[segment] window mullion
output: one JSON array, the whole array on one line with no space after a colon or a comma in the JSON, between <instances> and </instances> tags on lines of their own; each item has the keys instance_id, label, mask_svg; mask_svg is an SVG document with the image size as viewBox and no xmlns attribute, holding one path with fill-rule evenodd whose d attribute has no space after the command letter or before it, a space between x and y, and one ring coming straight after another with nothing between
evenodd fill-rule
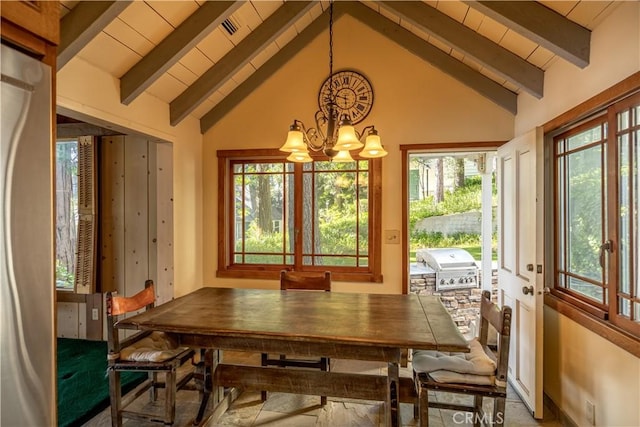
<instances>
[{"instance_id":1,"label":"window mullion","mask_svg":"<svg viewBox=\"0 0 640 427\"><path fill-rule=\"evenodd\" d=\"M302 266L303 238L302 234L303 230L303 199L304 195L303 186L303 164L296 163L294 166L294 237L294 270L301 270Z\"/></svg>"},{"instance_id":2,"label":"window mullion","mask_svg":"<svg viewBox=\"0 0 640 427\"><path fill-rule=\"evenodd\" d=\"M605 143L607 159L606 163L607 173L604 175L607 177L606 192L608 196L604 216L607 227L607 236L604 238L611 240L614 248L613 252L608 252L607 261L607 280L606 287L608 295L608 318L610 319L616 316L618 312L618 295L620 256L619 245L620 241L619 230L620 225L619 216L620 187L619 162L619 151L617 135L616 113L612 107L608 110L607 123L608 125L607 136Z\"/></svg>"}]
</instances>

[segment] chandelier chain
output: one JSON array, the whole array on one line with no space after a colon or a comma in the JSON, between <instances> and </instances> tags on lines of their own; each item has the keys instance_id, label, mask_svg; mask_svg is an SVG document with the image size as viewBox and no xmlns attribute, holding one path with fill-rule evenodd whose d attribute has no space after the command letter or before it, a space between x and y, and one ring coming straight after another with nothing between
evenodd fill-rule
<instances>
[{"instance_id":1,"label":"chandelier chain","mask_svg":"<svg viewBox=\"0 0 640 427\"><path fill-rule=\"evenodd\" d=\"M329 5L329 79L330 83L329 88L329 102L334 102L333 85L333 0L330 0Z\"/></svg>"},{"instance_id":2,"label":"chandelier chain","mask_svg":"<svg viewBox=\"0 0 640 427\"><path fill-rule=\"evenodd\" d=\"M348 114L339 115L340 110L336 104L336 87L334 87L333 56L333 22L334 0L329 0L329 83L328 94L325 93L325 83L321 88L321 97L327 96L327 99L319 99L319 103L323 103L315 114L315 128L307 128L301 120L294 119L289 131L286 142L279 150L291 153L286 159L295 162L312 162L313 160L309 155L309 149L316 152L321 151L333 161L340 162L354 162L348 151L363 148L359 155L364 158L372 158L383 157L388 154L381 145L378 134L373 125L365 127L360 134L355 129ZM352 100L356 95L354 88L340 88L351 93ZM346 92L340 99L350 100ZM349 77L345 77L345 84L348 84ZM366 136L366 143L360 142Z\"/></svg>"}]
</instances>

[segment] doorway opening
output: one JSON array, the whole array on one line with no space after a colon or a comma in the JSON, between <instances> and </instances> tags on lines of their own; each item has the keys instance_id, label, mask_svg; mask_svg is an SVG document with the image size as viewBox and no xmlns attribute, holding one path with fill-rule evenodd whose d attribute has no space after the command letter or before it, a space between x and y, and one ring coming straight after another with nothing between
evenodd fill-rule
<instances>
[{"instance_id":1,"label":"doorway opening","mask_svg":"<svg viewBox=\"0 0 640 427\"><path fill-rule=\"evenodd\" d=\"M488 289L495 293L496 287L497 237L497 192L495 170L496 153L492 150L440 151L416 151L407 153L407 225L408 293L440 295L463 335L473 336L476 331L482 289Z\"/></svg>"}]
</instances>

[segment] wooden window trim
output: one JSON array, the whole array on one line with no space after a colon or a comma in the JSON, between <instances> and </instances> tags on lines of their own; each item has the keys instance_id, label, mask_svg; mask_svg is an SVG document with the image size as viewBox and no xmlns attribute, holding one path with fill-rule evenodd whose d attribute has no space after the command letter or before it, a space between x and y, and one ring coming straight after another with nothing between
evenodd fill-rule
<instances>
[{"instance_id":1,"label":"wooden window trim","mask_svg":"<svg viewBox=\"0 0 640 427\"><path fill-rule=\"evenodd\" d=\"M552 289L551 293L545 295L544 300L545 305L564 315L589 330L595 333L637 357L640 357L640 338L618 327L594 308L591 312L586 311L587 307L583 307L570 300L567 295L557 295L561 293ZM572 124L577 123L605 108L614 102L619 101L640 91L640 71L639 71L593 97L551 120L543 125L544 134L558 134Z\"/></svg>"},{"instance_id":2,"label":"wooden window trim","mask_svg":"<svg viewBox=\"0 0 640 427\"><path fill-rule=\"evenodd\" d=\"M231 159L282 159L283 153L276 149L257 149L253 150L217 150L218 166L218 220L217 224L218 236L218 266L215 277L228 278L267 279L275 280L280 278L281 265L265 266L230 265L229 221L232 214L230 203L228 196L229 183L229 164ZM360 271L351 271L347 268L341 267L331 268L333 281L366 282L382 283L383 279L381 268L382 234L381 230L382 194L382 159L370 159L369 169L371 174L371 179L369 193L372 200L372 208L369 214L369 264L370 268L368 272ZM323 154L310 153L311 157L318 159L327 159ZM328 268L308 267L304 271L326 270ZM351 155L356 160L366 160L355 155Z\"/></svg>"}]
</instances>

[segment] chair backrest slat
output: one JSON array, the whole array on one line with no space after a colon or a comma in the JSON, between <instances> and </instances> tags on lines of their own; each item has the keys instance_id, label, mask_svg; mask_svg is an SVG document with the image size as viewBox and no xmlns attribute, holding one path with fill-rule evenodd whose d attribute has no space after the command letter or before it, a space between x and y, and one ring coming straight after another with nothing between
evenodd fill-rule
<instances>
[{"instance_id":1,"label":"chair backrest slat","mask_svg":"<svg viewBox=\"0 0 640 427\"><path fill-rule=\"evenodd\" d=\"M511 328L512 309L508 306L503 306L501 310L497 305L491 301L491 291L483 291L481 302L481 320L480 331L478 339L485 349L489 349L487 345L490 325L496 330L498 334L496 360L497 358L496 380L502 382L506 381L507 376L509 352L509 343Z\"/></svg>"},{"instance_id":2,"label":"chair backrest slat","mask_svg":"<svg viewBox=\"0 0 640 427\"><path fill-rule=\"evenodd\" d=\"M155 306L155 295L154 284L152 280L147 280L145 283L145 289L130 297L118 296L116 292L108 292L106 296L108 348L109 353L119 353L121 346L119 338L118 331L114 326L118 319L118 316L145 308L147 310Z\"/></svg>"},{"instance_id":3,"label":"chair backrest slat","mask_svg":"<svg viewBox=\"0 0 640 427\"><path fill-rule=\"evenodd\" d=\"M155 294L153 281L148 280L145 284L145 289L130 297L119 296L112 293L107 293L107 315L115 316L139 310L146 307L147 309L153 307L155 300Z\"/></svg>"},{"instance_id":4,"label":"chair backrest slat","mask_svg":"<svg viewBox=\"0 0 640 427\"><path fill-rule=\"evenodd\" d=\"M282 269L280 278L281 290L309 290L324 291L328 292L331 291L331 275L329 271L323 272L298 272L283 270Z\"/></svg>"}]
</instances>

